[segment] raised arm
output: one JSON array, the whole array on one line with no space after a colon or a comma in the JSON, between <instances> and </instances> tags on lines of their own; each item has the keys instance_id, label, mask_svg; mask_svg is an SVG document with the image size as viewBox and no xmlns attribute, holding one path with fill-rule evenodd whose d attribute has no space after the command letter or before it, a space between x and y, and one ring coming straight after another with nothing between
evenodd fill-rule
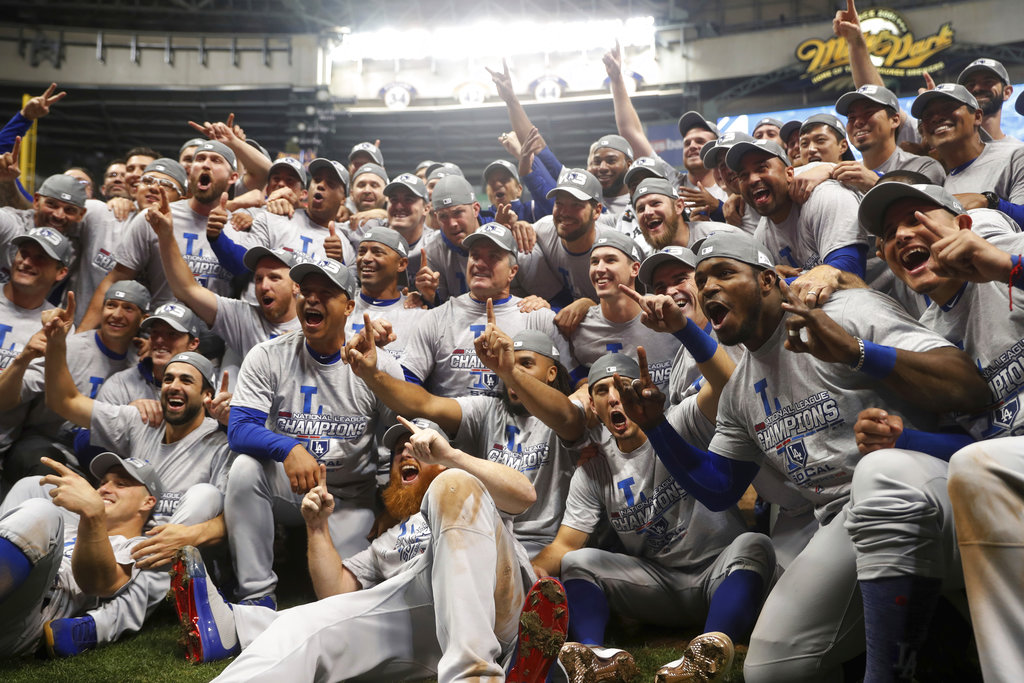
<instances>
[{"instance_id":1,"label":"raised arm","mask_svg":"<svg viewBox=\"0 0 1024 683\"><path fill-rule=\"evenodd\" d=\"M436 423L448 434L456 434L462 421L462 409L458 402L453 399L434 395L418 385L398 379L378 368L376 347L370 335L373 327L368 314L364 314L364 328L350 339L344 351L345 358L355 374L392 410L397 414L426 418Z\"/></svg>"},{"instance_id":2,"label":"raised arm","mask_svg":"<svg viewBox=\"0 0 1024 683\"><path fill-rule=\"evenodd\" d=\"M525 141L533 125L517 97L513 88L507 62L503 60L501 73L487 69L497 89L499 97L505 102L511 124L515 133L520 141Z\"/></svg>"},{"instance_id":3,"label":"raised arm","mask_svg":"<svg viewBox=\"0 0 1024 683\"><path fill-rule=\"evenodd\" d=\"M586 426L584 413L559 390L534 377L516 362L512 339L496 325L493 309L493 300L487 299L487 324L484 331L474 342L477 356L486 367L496 373L509 390L513 391L532 416L541 420L565 441L574 442L582 437Z\"/></svg>"},{"instance_id":4,"label":"raised arm","mask_svg":"<svg viewBox=\"0 0 1024 683\"><path fill-rule=\"evenodd\" d=\"M310 575L317 598L321 600L329 596L356 591L361 588L359 581L351 571L345 567L332 541L328 525L328 521L334 509L334 500L326 485L326 465L320 464L319 469L318 484L304 496L300 508L307 527L307 556Z\"/></svg>"},{"instance_id":5,"label":"raised arm","mask_svg":"<svg viewBox=\"0 0 1024 683\"><path fill-rule=\"evenodd\" d=\"M66 355L66 337L74 318L74 292L68 292L68 309L56 309L52 317L44 323L44 332L46 336L46 347L44 371L46 406L65 419L81 427L89 428L95 401L79 392L68 369Z\"/></svg>"},{"instance_id":6,"label":"raised arm","mask_svg":"<svg viewBox=\"0 0 1024 683\"><path fill-rule=\"evenodd\" d=\"M139 272L121 264L116 264L112 270L101 280L87 306L86 312L77 328L80 331L99 328L102 312L107 292L112 285L120 281L134 279Z\"/></svg>"},{"instance_id":7,"label":"raised arm","mask_svg":"<svg viewBox=\"0 0 1024 683\"><path fill-rule=\"evenodd\" d=\"M55 504L79 515L78 533L72 555L72 572L76 582L84 593L104 597L111 597L132 578L130 568L119 564L116 560L108 535L105 505L98 492L85 479L62 464L43 456L40 462L57 472L43 477L40 483L53 485L57 487L49 492Z\"/></svg>"},{"instance_id":8,"label":"raised arm","mask_svg":"<svg viewBox=\"0 0 1024 683\"><path fill-rule=\"evenodd\" d=\"M990 403L991 395L986 383L967 354L953 347L941 347L923 351L912 351L876 344L870 340L856 338L845 330L821 309L811 309L796 297L789 297L782 307L790 313L785 322L787 327L786 350L799 353L808 353L825 362L844 363L884 383L886 387L918 407L934 412L977 412ZM779 284L786 295L790 293L784 281Z\"/></svg>"},{"instance_id":9,"label":"raised arm","mask_svg":"<svg viewBox=\"0 0 1024 683\"><path fill-rule=\"evenodd\" d=\"M146 219L157 236L161 260L168 283L175 297L184 303L199 316L208 327L213 327L218 308L217 295L197 282L182 255L173 231L173 220L166 194L163 188L159 188L161 199L159 208L153 206L147 210Z\"/></svg>"},{"instance_id":10,"label":"raised arm","mask_svg":"<svg viewBox=\"0 0 1024 683\"><path fill-rule=\"evenodd\" d=\"M238 162L244 171L243 181L247 190L263 189L267 183L271 161L253 146L245 142L245 138L240 127L234 124L234 114L230 113L225 122L205 122L201 125L189 120L189 125L209 138L220 142L232 149Z\"/></svg>"},{"instance_id":11,"label":"raised arm","mask_svg":"<svg viewBox=\"0 0 1024 683\"><path fill-rule=\"evenodd\" d=\"M603 60L610 81L616 124L619 134L629 142L634 152L634 158L642 156L653 156L655 152L646 135L641 121L633 105L625 84L621 69L622 65L622 57L621 48L617 41L615 47L604 55Z\"/></svg>"}]
</instances>

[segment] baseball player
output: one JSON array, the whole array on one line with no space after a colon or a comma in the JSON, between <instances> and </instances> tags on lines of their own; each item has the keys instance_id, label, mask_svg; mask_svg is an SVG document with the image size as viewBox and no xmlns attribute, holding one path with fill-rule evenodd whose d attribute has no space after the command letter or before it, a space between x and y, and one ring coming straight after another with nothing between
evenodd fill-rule
<instances>
[{"instance_id":1,"label":"baseball player","mask_svg":"<svg viewBox=\"0 0 1024 683\"><path fill-rule=\"evenodd\" d=\"M983 480L987 468L1006 467L1009 475L1019 470L1013 439L1002 439L1024 431L1017 409L1024 383L1015 379L1024 315L1013 309L1004 283L987 273L1005 271L1010 282L1009 268L985 266L990 263L1011 262L1010 254L1024 248L1020 232L1008 232L1001 221L986 221L986 211L967 213L952 195L939 186L884 183L869 192L861 206L860 221L880 239L880 251L898 278L933 301L920 320L973 357L991 392L991 405L979 414L961 415L959 421L971 435L918 434L881 406L860 413L858 443L866 454L855 473L848 526L857 553L858 577L864 601L868 656L867 680L909 680L940 592L963 585L956 542L967 552L963 566L975 572L969 595L973 612L981 610L975 623L990 631L999 621L989 607L990 599L978 578L1000 576L999 553L994 551L990 570L980 567L998 534L992 524L994 511L974 512L978 504L965 498L956 480L948 488L959 493L959 508L952 507L946 490L946 458L972 440L986 441L967 448L957 461L963 481L970 482L977 472ZM996 680L1008 674L1014 655L1007 662L992 659L1006 633L993 634L995 649L982 658L986 676ZM994 464L989 453L1006 453L1002 465ZM963 535L953 533L954 510L958 526L963 519ZM916 537L912 553L906 553L905 538Z\"/></svg>"},{"instance_id":2,"label":"baseball player","mask_svg":"<svg viewBox=\"0 0 1024 683\"><path fill-rule=\"evenodd\" d=\"M485 190L491 203L490 207L481 211L482 220L493 221L501 204L508 204L519 219L532 223L551 213L552 203L544 197L553 182L541 163L536 163L538 171L529 170L534 164L532 154L525 162L531 164L527 168L528 172L521 180L519 168L511 162L501 159L493 161L485 167L483 177ZM522 198L524 181L530 186L531 195L539 198L525 202ZM535 182L533 176L543 173L547 180L543 188Z\"/></svg>"},{"instance_id":3,"label":"baseball player","mask_svg":"<svg viewBox=\"0 0 1024 683\"><path fill-rule=\"evenodd\" d=\"M683 140L683 162L687 172L683 182L679 186L679 195L684 199L685 205L692 214L701 214L708 216L728 197L727 192L721 187L717 185L711 169L705 166L701 158L701 151L707 143L719 137L719 131L714 123L705 119L702 114L695 111L688 111L679 118L679 130Z\"/></svg>"},{"instance_id":4,"label":"baseball player","mask_svg":"<svg viewBox=\"0 0 1024 683\"><path fill-rule=\"evenodd\" d=\"M355 170L351 172L351 187L350 200L354 210L349 220L350 226L349 237L350 241L357 242L360 235L360 229L365 222L371 219L384 220L386 216L384 188L388 185L389 181L386 171L382 165L370 162L361 165Z\"/></svg>"},{"instance_id":5,"label":"baseball player","mask_svg":"<svg viewBox=\"0 0 1024 683\"><path fill-rule=\"evenodd\" d=\"M275 519L285 524L299 524L298 510L303 494L315 485L320 464L327 466L327 482L337 500L331 518L331 532L340 554L351 555L367 547L366 536L374 522L374 502L377 455L371 443L379 420L391 418L387 407L342 361L346 322L352 311L357 290L352 272L336 261L326 260L315 263L302 263L291 268L290 277L298 285L297 314L303 329L256 345L243 361L233 396L228 436L232 449L240 454L232 466L226 493L225 514L240 599L273 605L277 578L273 570L273 531ZM390 356L381 355L382 367L401 378L401 369Z\"/></svg>"},{"instance_id":6,"label":"baseball player","mask_svg":"<svg viewBox=\"0 0 1024 683\"><path fill-rule=\"evenodd\" d=\"M220 264L207 239L207 218L221 202L228 186L238 178L234 152L224 144L209 140L198 147L189 178L190 199L170 203L177 242L194 276L202 284L216 293L228 294L231 274ZM144 270L154 304L161 305L173 299L160 260L157 238L143 215L137 215L129 224L121 241L114 254L115 266L97 287L80 327L87 330L96 327L107 289L113 282L128 279L136 279Z\"/></svg>"},{"instance_id":7,"label":"baseball player","mask_svg":"<svg viewBox=\"0 0 1024 683\"><path fill-rule=\"evenodd\" d=\"M28 405L29 412L24 421L25 431L4 459L4 477L11 483L25 476L45 474L49 471L39 469L40 456L45 455L53 460L66 464L73 445L74 433L79 428L50 411L45 404L45 381L42 362L30 362L42 356L46 348L41 344L29 344L0 376L0 410L13 410L20 404ZM149 294L139 282L126 281L114 284L108 291L108 298L104 305L102 321L99 330L77 333L68 339L69 371L79 391L94 399L107 377L134 364L135 356L132 344L149 304ZM37 332L37 338L41 343L43 336Z\"/></svg>"},{"instance_id":8,"label":"baseball player","mask_svg":"<svg viewBox=\"0 0 1024 683\"><path fill-rule=\"evenodd\" d=\"M568 375L561 364L558 350L547 335L536 330L524 329L511 338L501 332L502 347L490 343L491 330L496 329L494 306L488 301L486 327L474 342L477 358L504 383L500 397L480 396L447 397L431 394L414 384L396 379L376 368L377 351L362 338L356 338L348 345L349 362L355 372L397 413L427 418L438 423L468 453L506 465L524 474L536 490L539 501L513 519L513 533L531 555L552 541L562 515L570 476L579 454L576 445L583 436L584 420L583 410L575 404L569 405L562 401L570 389Z\"/></svg>"},{"instance_id":9,"label":"baseball player","mask_svg":"<svg viewBox=\"0 0 1024 683\"><path fill-rule=\"evenodd\" d=\"M753 631L743 674L748 681L820 681L837 677L842 663L863 649L862 611L856 595L856 563L853 546L846 529L850 483L858 456L851 423L862 408L883 402L919 428L932 428L936 411L973 410L986 403L988 391L968 356L914 321L889 299L864 288L835 292L824 305L812 310L799 300L786 302L770 257L758 243L746 235L716 233L698 245L696 278L702 307L722 344L743 343L747 349L718 401L717 426L707 452L690 446L662 417L663 398L645 389L625 396L626 414L645 431L659 457L679 484L712 509L724 509L739 499L761 467L771 467L795 484L814 507L820 526L771 591ZM798 597L815 608L792 610Z\"/></svg>"},{"instance_id":10,"label":"baseball player","mask_svg":"<svg viewBox=\"0 0 1024 683\"><path fill-rule=\"evenodd\" d=\"M546 334L554 341L563 359L569 356L568 345L555 328L553 311L545 308L525 313L519 309L520 298L510 295L510 286L517 272L517 244L509 229L499 224L486 224L465 238L462 245L468 251L467 264L464 274L470 292L453 298L422 316L405 348L402 365L407 380L423 384L435 395L453 397L472 395L498 396L501 391L498 378L481 364L474 351L473 341L485 328L487 322L485 309L488 299L493 300L495 316L502 329L513 335L524 329L536 329Z\"/></svg>"},{"instance_id":11,"label":"baseball player","mask_svg":"<svg viewBox=\"0 0 1024 683\"><path fill-rule=\"evenodd\" d=\"M735 226L724 223L705 221L687 222L683 213L684 201L675 188L666 181L659 179L650 179L639 184L633 192L632 201L643 236L652 249L658 250L671 245L688 247L715 231L734 232L738 230Z\"/></svg>"},{"instance_id":12,"label":"baseball player","mask_svg":"<svg viewBox=\"0 0 1024 683\"><path fill-rule=\"evenodd\" d=\"M767 139L772 140L779 144L783 144L782 140L781 131L784 125L782 121L773 117L764 117L756 122L751 131L750 136L755 139Z\"/></svg>"},{"instance_id":13,"label":"baseball player","mask_svg":"<svg viewBox=\"0 0 1024 683\"><path fill-rule=\"evenodd\" d=\"M711 213L708 217L711 221L733 225L752 235L755 232L760 220L760 215L748 207L743 200L738 182L738 176L725 162L725 155L734 144L741 141L754 141L753 137L737 132L727 132L718 138L705 144L701 151L701 159L705 166L711 169L717 184L727 190L729 195L728 199L721 203L721 207ZM772 130L772 124L760 126L760 130ZM760 139L774 139L768 135Z\"/></svg>"},{"instance_id":14,"label":"baseball player","mask_svg":"<svg viewBox=\"0 0 1024 683\"><path fill-rule=\"evenodd\" d=\"M942 184L946 174L940 163L928 156L919 156L905 151L895 143L900 125L900 109L898 99L892 91L880 85L869 84L844 94L837 100L835 108L838 113L847 117L846 132L850 142L863 156L863 163L852 161L840 161L831 172L831 178L861 192L869 191L885 173L899 169L914 171L925 174L933 184Z\"/></svg>"},{"instance_id":15,"label":"baseball player","mask_svg":"<svg viewBox=\"0 0 1024 683\"><path fill-rule=\"evenodd\" d=\"M350 265L354 260L354 251L350 242L339 235L335 223L339 212L344 204L349 180L348 172L341 163L323 158L318 158L309 163L308 173L311 179L308 190L308 200L304 210L296 210L290 218L275 215L268 212L254 216L252 228L242 233L227 225L228 214L223 206L211 213L207 226L207 235L218 258L232 273L243 274L248 272L243 261L246 250L254 246L263 246L270 249L287 248L312 261L328 258Z\"/></svg>"},{"instance_id":16,"label":"baseball player","mask_svg":"<svg viewBox=\"0 0 1024 683\"><path fill-rule=\"evenodd\" d=\"M159 477L148 462L105 453L92 461L90 470L100 483L96 490L85 479L62 464L43 458L51 474L29 480L11 490L0 505L0 562L5 578L0 598L8 625L0 636L0 657L12 657L31 653L43 637L50 655L61 655L75 647L70 629L65 627L72 617L98 605L102 600L118 596L141 574L131 555L132 546L144 539L143 530L162 492Z\"/></svg>"},{"instance_id":17,"label":"baseball player","mask_svg":"<svg viewBox=\"0 0 1024 683\"><path fill-rule=\"evenodd\" d=\"M837 117L826 113L814 114L803 122L800 129L800 156L804 163L821 162L837 164L843 161L853 161L854 157L847 140L845 129Z\"/></svg>"},{"instance_id":18,"label":"baseball player","mask_svg":"<svg viewBox=\"0 0 1024 683\"><path fill-rule=\"evenodd\" d=\"M987 58L979 58L970 63L957 77L957 83L964 86L978 101L983 115L982 126L993 142L1015 145L1024 144L1016 138L1006 135L1001 128L1002 105L1010 99L1013 89L1008 73L1003 64L996 60Z\"/></svg>"},{"instance_id":19,"label":"baseball player","mask_svg":"<svg viewBox=\"0 0 1024 683\"><path fill-rule=\"evenodd\" d=\"M408 253L408 262L406 273L412 275L413 279L411 285L415 285L415 278L422 266L422 255L425 245L437 237L438 231L427 227L426 222L430 207L426 185L420 178L413 174L404 173L395 177L384 189L384 194L387 199L387 226L398 232L406 242Z\"/></svg>"},{"instance_id":20,"label":"baseball player","mask_svg":"<svg viewBox=\"0 0 1024 683\"><path fill-rule=\"evenodd\" d=\"M753 237L763 244L780 264L785 264L784 274L793 275L823 263L859 276L864 275L867 250L867 236L856 222L857 196L835 181L827 181L816 186L805 203L799 205L791 198L789 190L793 175L788 158L782 148L770 141L741 142L733 145L726 154L726 164L739 175L739 184L745 203L763 217Z\"/></svg>"},{"instance_id":21,"label":"baseball player","mask_svg":"<svg viewBox=\"0 0 1024 683\"><path fill-rule=\"evenodd\" d=\"M296 312L294 296L297 289L288 272L301 258L293 251L283 248L272 250L263 246L255 246L249 249L244 258L244 265L254 273L253 285L256 298L255 304L217 294L197 283L181 253L174 235L173 218L165 196L159 206L147 212L147 221L157 236L162 266L173 294L191 310L240 357L244 357L256 344L301 328Z\"/></svg>"},{"instance_id":22,"label":"baseball player","mask_svg":"<svg viewBox=\"0 0 1024 683\"><path fill-rule=\"evenodd\" d=\"M617 680L628 680L635 666L627 653L602 647L609 611L645 621L668 625L704 623L707 633L690 648L718 649L711 665L691 654L659 671L658 680L675 680L685 672L705 681L709 673L723 673L732 658L732 639L745 637L754 623L758 609L775 571L774 554L768 537L747 532L736 508L714 513L681 488L655 456L646 436L623 412L619 381L636 380L653 387L651 377L626 353L605 354L592 366L587 384L603 431L590 437L602 443L602 456L589 460L573 474L565 511L555 540L532 559L538 575L557 575L564 581L570 608L569 639L558 656L570 680L592 680L601 671L617 670ZM602 515L608 520L623 550L619 552L584 547ZM711 426L691 396L683 433L706 436Z\"/></svg>"},{"instance_id":23,"label":"baseball player","mask_svg":"<svg viewBox=\"0 0 1024 683\"><path fill-rule=\"evenodd\" d=\"M634 299L623 288L635 290L636 277L640 267L640 253L632 239L617 231L605 229L598 232L590 253L590 275L600 303L590 309L575 331L569 337L573 366L570 376L577 388L585 382L592 364L608 353L635 354L637 346L642 345L646 348L654 381L662 390L667 390L673 361L680 349L680 341L668 335L651 336L641 321L641 309Z\"/></svg>"},{"instance_id":24,"label":"baseball player","mask_svg":"<svg viewBox=\"0 0 1024 683\"><path fill-rule=\"evenodd\" d=\"M321 466L317 485L303 498L302 511L308 534L309 567L319 601L277 613L260 606L227 605L216 591L197 555L187 550L179 555L175 594L179 614L189 630L188 657L198 662L242 653L217 679L223 681L275 680L283 676L314 680L397 680L434 676L443 681L470 679L485 681L506 679L500 662L512 651L524 596L534 577L525 554L508 530L498 511L518 512L528 505L535 495L524 476L501 464L476 458L450 446L434 424L403 422L388 429L386 443L393 454L390 482L383 499L399 522L360 553L341 557L331 541L328 522L336 502L325 481L325 468ZM552 624L556 604L562 607L560 622L564 624L564 596L553 583L531 591L531 603L543 603L547 618L536 620ZM547 666L526 676L519 667L509 672L508 681L543 681ZM554 635L541 624L532 636Z\"/></svg>"},{"instance_id":25,"label":"baseball player","mask_svg":"<svg viewBox=\"0 0 1024 683\"><path fill-rule=\"evenodd\" d=\"M142 422L135 407L109 405L80 394L67 370L66 335L74 310L64 308L44 326L47 338L45 364L47 406L66 420L90 429L92 442L130 457L149 460L163 483L162 493L153 511L153 519L160 526L153 530L143 547L134 548L133 557L141 568L153 568L167 563L175 550L183 545L214 545L226 538L222 513L226 476L233 456L216 419L207 416L206 410L227 405L228 396L214 396L216 388L212 363L198 354L187 352L173 357L164 369L161 402L163 425L156 427ZM75 621L78 633L90 636L77 641L80 647L64 654L76 654L90 643L113 641L126 631L136 631L166 593L169 579L161 572L147 572L123 595Z\"/></svg>"}]
</instances>

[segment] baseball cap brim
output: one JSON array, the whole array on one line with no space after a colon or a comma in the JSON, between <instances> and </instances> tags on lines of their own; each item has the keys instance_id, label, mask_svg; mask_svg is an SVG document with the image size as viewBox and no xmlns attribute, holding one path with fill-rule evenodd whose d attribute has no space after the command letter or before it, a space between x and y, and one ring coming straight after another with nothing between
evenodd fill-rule
<instances>
[{"instance_id":1,"label":"baseball cap brim","mask_svg":"<svg viewBox=\"0 0 1024 683\"><path fill-rule=\"evenodd\" d=\"M970 107L975 108L969 102L965 102L959 98L947 92L935 90L928 90L917 97L913 102L911 108L911 115L919 119L928 104L937 99L948 99Z\"/></svg>"},{"instance_id":2,"label":"baseball cap brim","mask_svg":"<svg viewBox=\"0 0 1024 683\"><path fill-rule=\"evenodd\" d=\"M588 201L595 199L582 189L575 187L557 186L551 190L546 194L546 198L550 199L554 198L557 192L566 192L577 199Z\"/></svg>"},{"instance_id":3,"label":"baseball cap brim","mask_svg":"<svg viewBox=\"0 0 1024 683\"><path fill-rule=\"evenodd\" d=\"M697 127L708 130L714 134L716 138L720 135L716 126L705 119L699 112L693 111L688 111L679 120L678 126L681 136L685 137L688 131Z\"/></svg>"},{"instance_id":4,"label":"baseball cap brim","mask_svg":"<svg viewBox=\"0 0 1024 683\"><path fill-rule=\"evenodd\" d=\"M283 259L281 255L262 245L258 245L247 250L243 257L243 263L248 270L255 272L258 265L259 261L266 257L270 257L282 263L282 265L290 268L293 264Z\"/></svg>"},{"instance_id":5,"label":"baseball cap brim","mask_svg":"<svg viewBox=\"0 0 1024 683\"><path fill-rule=\"evenodd\" d=\"M140 326L140 331L145 331L157 321L163 321L177 331L192 335L192 331L181 323L181 321L173 317L160 314L153 314L144 319Z\"/></svg>"},{"instance_id":6,"label":"baseball cap brim","mask_svg":"<svg viewBox=\"0 0 1024 683\"><path fill-rule=\"evenodd\" d=\"M341 264L341 269L338 275L329 272L318 263L310 262L305 262L296 265L291 268L289 272L291 279L297 284L301 283L304 278L311 274L319 274L327 278L346 294L350 299L355 297L356 291L356 286L353 278L349 272L350 277L346 278L342 273L347 272L347 268Z\"/></svg>"},{"instance_id":7,"label":"baseball cap brim","mask_svg":"<svg viewBox=\"0 0 1024 683\"><path fill-rule=\"evenodd\" d=\"M783 149L774 143L762 144L757 144L747 141L741 141L730 147L726 155L726 164L732 170L737 172L741 169L741 165L743 157L752 152L757 152L780 159L788 166L791 164Z\"/></svg>"},{"instance_id":8,"label":"baseball cap brim","mask_svg":"<svg viewBox=\"0 0 1024 683\"><path fill-rule=\"evenodd\" d=\"M900 200L909 198L918 200L952 211L953 207L947 207L937 198L930 195L922 189L906 183L898 182L883 182L875 185L862 199L858 212L858 219L862 227L874 235L881 237L884 233L884 221L887 210L894 203Z\"/></svg>"},{"instance_id":9,"label":"baseball cap brim","mask_svg":"<svg viewBox=\"0 0 1024 683\"><path fill-rule=\"evenodd\" d=\"M342 176L338 170L329 160L321 158L312 160L307 170L310 179L312 179L316 172L324 168L340 182L347 187L348 183L346 179Z\"/></svg>"},{"instance_id":10,"label":"baseball cap brim","mask_svg":"<svg viewBox=\"0 0 1024 683\"><path fill-rule=\"evenodd\" d=\"M658 268L666 263L678 263L686 266L692 269L696 268L696 258L692 251L686 249L689 254L689 259L687 259L687 254L678 255L664 252L658 252L646 258L641 264L638 275L638 279L651 291L653 291L653 278L654 274Z\"/></svg>"},{"instance_id":11,"label":"baseball cap brim","mask_svg":"<svg viewBox=\"0 0 1024 683\"><path fill-rule=\"evenodd\" d=\"M16 246L20 245L26 242L32 242L40 246L48 256L64 266L68 265L55 250L52 244L31 234L15 236L10 242Z\"/></svg>"}]
</instances>

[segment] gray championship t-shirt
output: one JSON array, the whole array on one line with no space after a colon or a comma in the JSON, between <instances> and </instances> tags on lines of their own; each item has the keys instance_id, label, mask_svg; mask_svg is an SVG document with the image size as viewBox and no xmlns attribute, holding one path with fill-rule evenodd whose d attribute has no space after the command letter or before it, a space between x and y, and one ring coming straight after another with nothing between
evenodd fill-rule
<instances>
[{"instance_id":1,"label":"gray championship t-shirt","mask_svg":"<svg viewBox=\"0 0 1024 683\"><path fill-rule=\"evenodd\" d=\"M602 515L607 519L628 555L648 559L666 567L683 569L702 568L711 562L739 535L747 530L736 508L723 512L711 512L681 487L666 470L648 441L629 453L622 452L603 426L590 433L593 439L601 445L602 455L591 459L573 474L562 524L588 534L595 530Z\"/></svg>"},{"instance_id":2,"label":"gray championship t-shirt","mask_svg":"<svg viewBox=\"0 0 1024 683\"><path fill-rule=\"evenodd\" d=\"M355 299L355 307L346 324L345 334L347 339L364 328L364 314L368 314L371 320L386 319L391 325L397 339L380 348L388 353L401 363L404 357L405 348L426 311L420 308L404 308L406 296L402 295L395 299L374 299L360 292Z\"/></svg>"},{"instance_id":3,"label":"gray championship t-shirt","mask_svg":"<svg viewBox=\"0 0 1024 683\"><path fill-rule=\"evenodd\" d=\"M402 365L405 370L424 384L431 393L439 396L454 397L473 395L501 396L501 383L497 376L485 367L475 353L474 340L487 328L486 303L477 301L467 294L451 299L440 307L427 311L421 318L406 346ZM568 344L554 325L554 314L549 308L526 313L519 312L518 305L520 299L511 296L494 302L495 321L500 329L512 337L523 329L536 329L549 336L563 358L570 358Z\"/></svg>"},{"instance_id":4,"label":"gray championship t-shirt","mask_svg":"<svg viewBox=\"0 0 1024 683\"><path fill-rule=\"evenodd\" d=\"M231 405L258 410L268 415L265 427L271 431L299 441L316 459L327 467L327 482L333 493L347 499L373 495L379 456L374 447L374 433L379 423L389 426L394 423L394 415L340 357L324 364L313 357L301 332L293 332L255 346L245 358L240 369ZM380 369L402 379L401 369L389 355L378 354Z\"/></svg>"},{"instance_id":5,"label":"gray championship t-shirt","mask_svg":"<svg viewBox=\"0 0 1024 683\"><path fill-rule=\"evenodd\" d=\"M226 295L230 293L231 273L221 266L207 239L206 228L208 217L195 212L190 207L189 200L181 200L170 204L175 237L182 255L197 282L217 294ZM141 280L152 294L151 309L175 300L165 275L160 255L158 239L142 213L129 220L122 239L114 251L115 262L143 274Z\"/></svg>"},{"instance_id":6,"label":"gray championship t-shirt","mask_svg":"<svg viewBox=\"0 0 1024 683\"><path fill-rule=\"evenodd\" d=\"M859 202L856 194L835 181L829 180L817 186L803 206L794 202L788 216L780 223L776 224L764 215L754 236L773 256L778 264L806 270L822 263L831 252L843 247L868 244L867 233L860 227L857 217Z\"/></svg>"},{"instance_id":7,"label":"gray championship t-shirt","mask_svg":"<svg viewBox=\"0 0 1024 683\"><path fill-rule=\"evenodd\" d=\"M386 531L374 540L369 547L350 557L343 559L343 564L355 575L363 589L370 588L398 574L413 560L425 553L431 541L432 534L428 523L422 512L417 512Z\"/></svg>"},{"instance_id":8,"label":"gray championship t-shirt","mask_svg":"<svg viewBox=\"0 0 1024 683\"><path fill-rule=\"evenodd\" d=\"M980 155L967 165L963 165L951 171L945 180L944 187L949 193L978 193L990 191L1014 204L1024 204L1024 146L986 143Z\"/></svg>"},{"instance_id":9,"label":"gray championship t-shirt","mask_svg":"<svg viewBox=\"0 0 1024 683\"><path fill-rule=\"evenodd\" d=\"M257 344L300 329L302 324L297 316L283 323L272 324L262 315L259 305L235 299L218 296L216 317L211 331L222 338L229 347L243 357Z\"/></svg>"},{"instance_id":10,"label":"gray championship t-shirt","mask_svg":"<svg viewBox=\"0 0 1024 683\"><path fill-rule=\"evenodd\" d=\"M108 449L122 457L132 457L149 461L159 477L164 491L153 512L153 518L156 523L166 523L177 508L182 497L191 486L202 483L212 484L222 492L226 489L228 471L234 456L227 443L227 437L213 418L206 417L200 426L175 443L164 443L165 426L152 427L143 423L137 409L131 406L118 406L96 401L94 405L90 424L92 445Z\"/></svg>"},{"instance_id":11,"label":"gray championship t-shirt","mask_svg":"<svg viewBox=\"0 0 1024 683\"><path fill-rule=\"evenodd\" d=\"M936 416L915 407L875 379L842 363L824 363L807 354L789 352L783 346L787 332L783 319L769 339L756 352L748 349L726 386L719 403L716 433L708 449L722 456L772 467L800 487L806 499L815 505L815 513L820 522L825 523L847 502L854 468L860 458L852 428L861 410L870 407L884 407L888 412L902 416L907 427L928 430L936 426ZM952 345L911 318L893 299L866 288L837 292L821 307L833 320L851 334L876 343L912 351L923 351Z\"/></svg>"},{"instance_id":12,"label":"gray championship t-shirt","mask_svg":"<svg viewBox=\"0 0 1024 683\"><path fill-rule=\"evenodd\" d=\"M246 210L253 216L253 223L248 231L238 231L230 226L225 227L224 231L234 242L247 248L260 245L270 249L287 248L311 261L318 261L326 258L322 243L330 234L329 229L316 224L303 209L297 209L291 218L274 214L264 209L255 208ZM336 232L340 237L345 265L353 265L355 260L355 252L348 240L344 238L345 226L336 226Z\"/></svg>"},{"instance_id":13,"label":"gray championship t-shirt","mask_svg":"<svg viewBox=\"0 0 1024 683\"><path fill-rule=\"evenodd\" d=\"M928 156L923 156L910 153L897 146L892 155L876 168L871 170L883 174L897 170L903 170L921 173L928 177L932 183L941 186L945 182L946 174L941 164L936 160Z\"/></svg>"}]
</instances>

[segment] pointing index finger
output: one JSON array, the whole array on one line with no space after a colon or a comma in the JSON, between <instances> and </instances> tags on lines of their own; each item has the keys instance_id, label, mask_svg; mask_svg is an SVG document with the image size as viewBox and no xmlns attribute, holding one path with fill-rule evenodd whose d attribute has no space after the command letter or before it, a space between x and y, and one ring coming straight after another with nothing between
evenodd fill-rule
<instances>
[{"instance_id":1,"label":"pointing index finger","mask_svg":"<svg viewBox=\"0 0 1024 683\"><path fill-rule=\"evenodd\" d=\"M229 378L229 373L225 371L222 376L222 380L220 388L220 393L228 392Z\"/></svg>"},{"instance_id":2,"label":"pointing index finger","mask_svg":"<svg viewBox=\"0 0 1024 683\"><path fill-rule=\"evenodd\" d=\"M493 299L489 297L486 302L487 320L488 325L495 325L495 319L493 305Z\"/></svg>"},{"instance_id":3,"label":"pointing index finger","mask_svg":"<svg viewBox=\"0 0 1024 683\"><path fill-rule=\"evenodd\" d=\"M320 462L318 470L317 486L326 489L326 465Z\"/></svg>"},{"instance_id":4,"label":"pointing index finger","mask_svg":"<svg viewBox=\"0 0 1024 683\"><path fill-rule=\"evenodd\" d=\"M397 418L402 425L409 429L412 434L416 434L423 430L416 425L402 416L398 414Z\"/></svg>"},{"instance_id":5,"label":"pointing index finger","mask_svg":"<svg viewBox=\"0 0 1024 683\"><path fill-rule=\"evenodd\" d=\"M646 351L643 346L637 346L637 354L638 364L640 368L641 380L645 386L652 384L649 370Z\"/></svg>"},{"instance_id":6,"label":"pointing index finger","mask_svg":"<svg viewBox=\"0 0 1024 683\"><path fill-rule=\"evenodd\" d=\"M14 165L18 165L20 156L20 151L22 139L20 136L17 136L14 145L12 149L12 162Z\"/></svg>"},{"instance_id":7,"label":"pointing index finger","mask_svg":"<svg viewBox=\"0 0 1024 683\"><path fill-rule=\"evenodd\" d=\"M73 471L60 462L44 456L40 458L40 462L44 465L52 469L62 476L73 474Z\"/></svg>"}]
</instances>

